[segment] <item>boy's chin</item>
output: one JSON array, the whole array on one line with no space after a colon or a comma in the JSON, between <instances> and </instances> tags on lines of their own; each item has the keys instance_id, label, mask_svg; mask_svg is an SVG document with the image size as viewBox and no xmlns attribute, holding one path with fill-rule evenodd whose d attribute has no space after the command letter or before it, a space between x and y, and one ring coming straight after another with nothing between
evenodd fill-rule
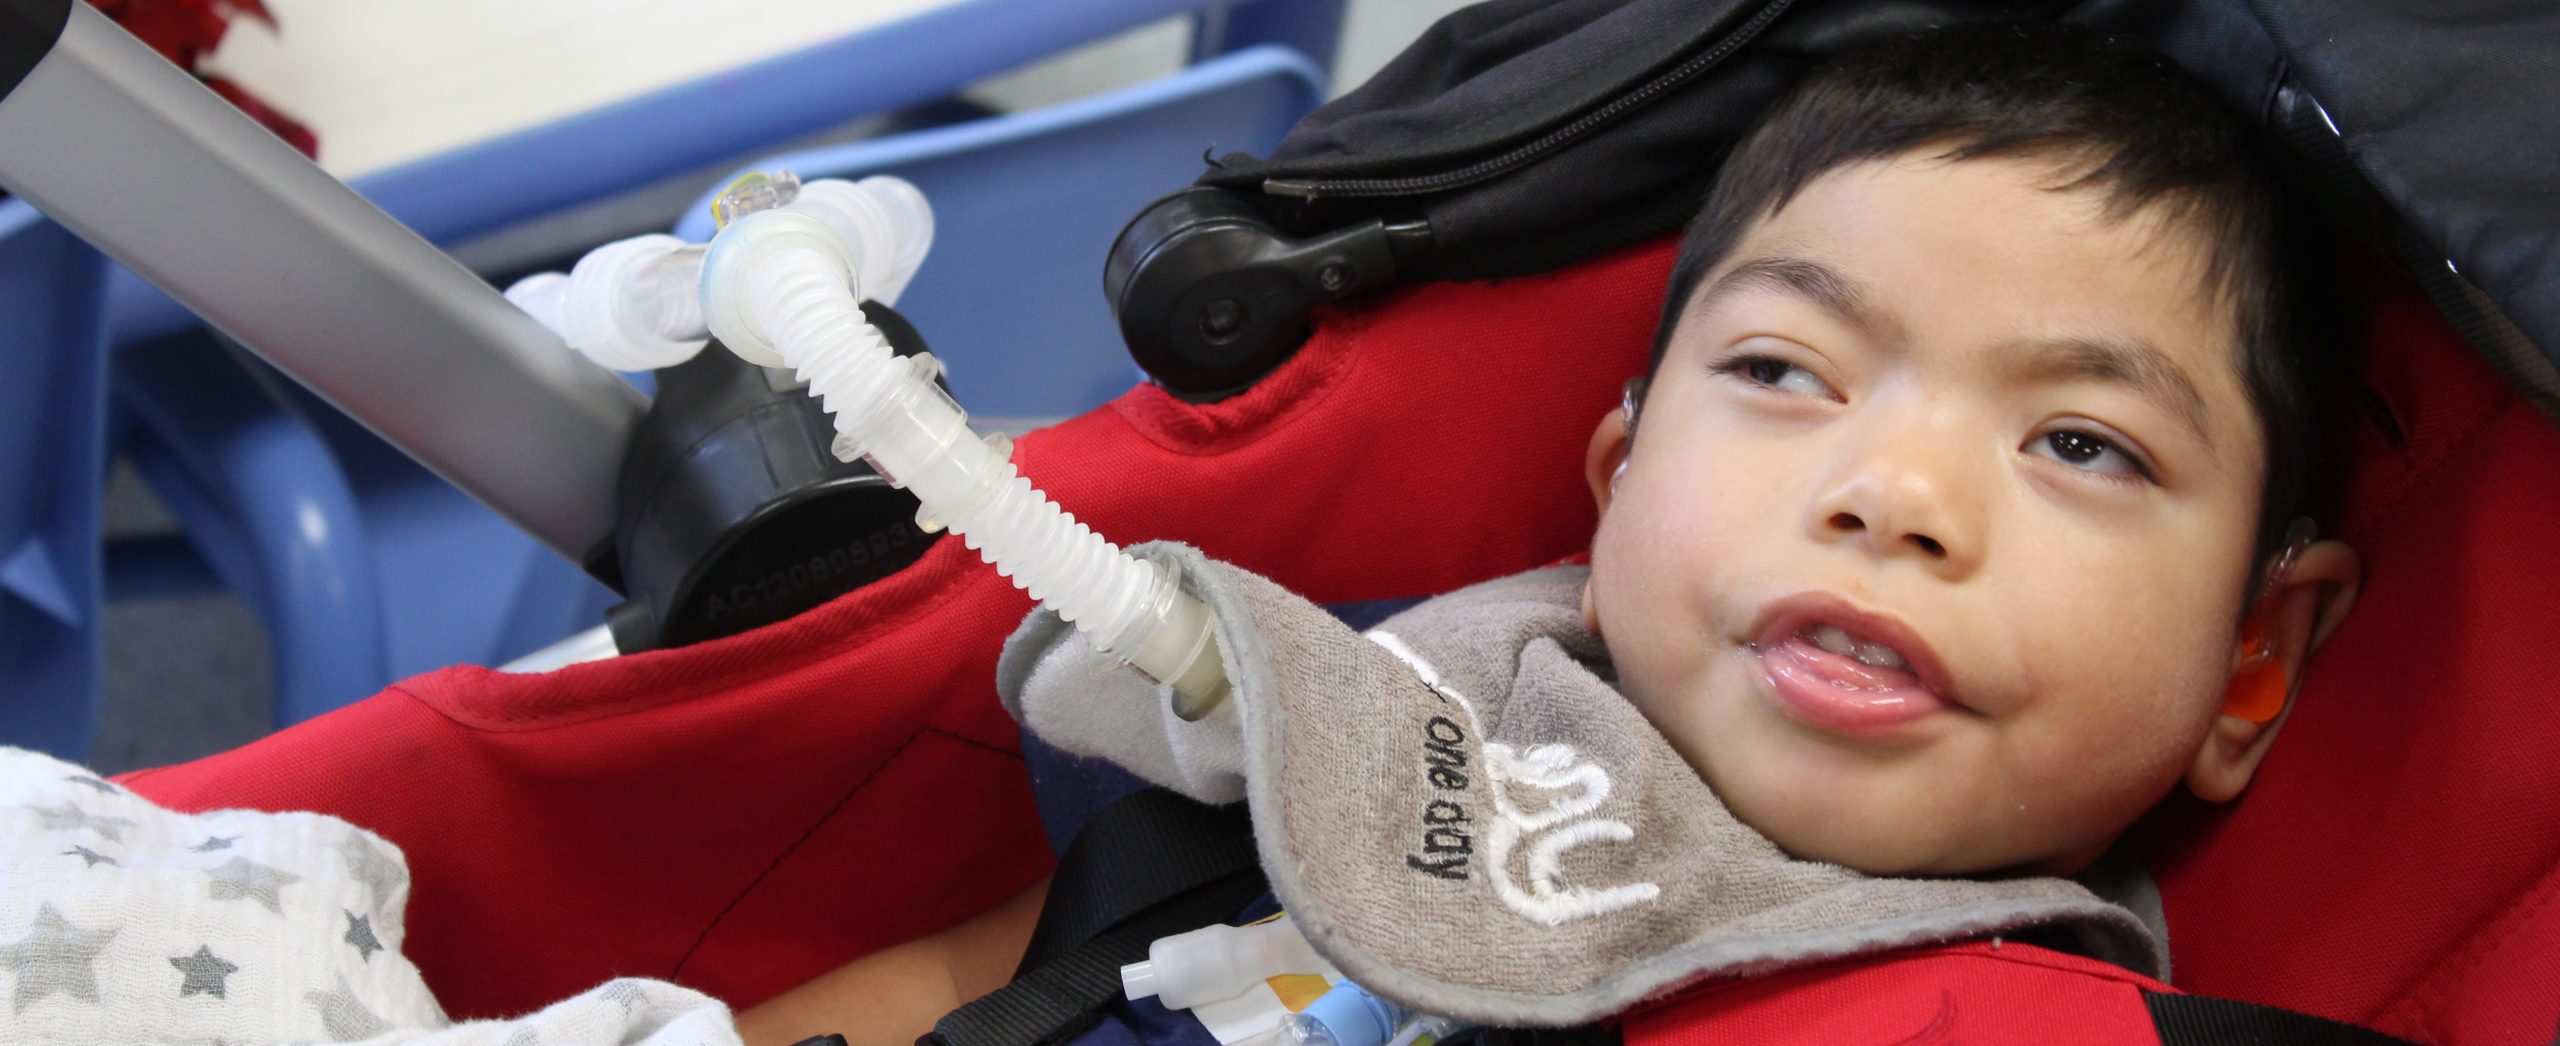
<instances>
[{"instance_id":1,"label":"boy's chin","mask_svg":"<svg viewBox=\"0 0 2560 1046\"><path fill-rule=\"evenodd\" d=\"M2057 857L2022 855L2012 840L1969 839L1963 829L1932 826L1925 818L1872 816L1842 817L1799 808L1756 818L1737 805L1734 813L1793 857L1839 865L1874 877L1995 877L2024 874L2067 876L2087 866L2105 849L2103 845Z\"/></svg>"},{"instance_id":2,"label":"boy's chin","mask_svg":"<svg viewBox=\"0 0 2560 1046\"><path fill-rule=\"evenodd\" d=\"M1918 878L1969 875L1977 871L1972 864L1951 853L1929 852L1929 848L1868 839L1846 840L1823 838L1790 840L1773 835L1781 848L1797 858L1835 864L1873 877Z\"/></svg>"},{"instance_id":3,"label":"boy's chin","mask_svg":"<svg viewBox=\"0 0 2560 1046\"><path fill-rule=\"evenodd\" d=\"M2072 852L2030 863L2018 869L2021 874L2027 874L2066 877L2077 875L2097 862L2114 843L2111 839Z\"/></svg>"},{"instance_id":4,"label":"boy's chin","mask_svg":"<svg viewBox=\"0 0 2560 1046\"><path fill-rule=\"evenodd\" d=\"M2071 877L2095 863L2110 845L2106 842L2075 847L2061 853L2043 856L2020 856L2013 848L1996 845L1967 845L1973 841L1943 837L1910 837L1896 830L1858 838L1835 830L1791 833L1795 838L1759 829L1790 854L1799 858L1836 864L1873 877L1918 878L2001 878L2017 876Z\"/></svg>"}]
</instances>

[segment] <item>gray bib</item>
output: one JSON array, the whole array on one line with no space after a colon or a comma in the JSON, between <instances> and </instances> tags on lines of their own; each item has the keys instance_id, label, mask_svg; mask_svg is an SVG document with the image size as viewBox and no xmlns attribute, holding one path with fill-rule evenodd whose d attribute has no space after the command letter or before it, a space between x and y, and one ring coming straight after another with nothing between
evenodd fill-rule
<instances>
[{"instance_id":1,"label":"gray bib","mask_svg":"<svg viewBox=\"0 0 2560 1046\"><path fill-rule=\"evenodd\" d=\"M1207 801L1249 801L1262 862L1279 898L1319 950L1362 986L1426 1012L1500 1026L1569 1025L1600 1019L1702 979L1750 974L1817 960L2029 930L2073 951L2156 976L2165 975L2165 949L2134 914L2065 879L1889 879L1793 858L1737 819L1645 719L1594 670L1606 652L1580 619L1581 569L1550 569L1487 583L1412 608L1364 636L1269 581L1168 544L1219 618L1236 712L1199 723L1181 723L1135 672L1109 666L1054 615L1036 613L1010 641L998 689L1026 725L1063 749L1100 756Z\"/></svg>"}]
</instances>

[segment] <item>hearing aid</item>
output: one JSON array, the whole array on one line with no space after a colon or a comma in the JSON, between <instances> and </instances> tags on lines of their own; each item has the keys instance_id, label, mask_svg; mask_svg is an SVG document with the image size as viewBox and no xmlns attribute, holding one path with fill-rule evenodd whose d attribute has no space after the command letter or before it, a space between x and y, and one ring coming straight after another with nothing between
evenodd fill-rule
<instances>
[{"instance_id":1,"label":"hearing aid","mask_svg":"<svg viewBox=\"0 0 2560 1046\"><path fill-rule=\"evenodd\" d=\"M1620 458L1611 475L1610 485L1613 492L1627 468L1641 402L1648 384L1648 378L1640 376L1628 380L1622 388L1622 400L1620 405L1623 427L1623 442Z\"/></svg>"},{"instance_id":2,"label":"hearing aid","mask_svg":"<svg viewBox=\"0 0 2560 1046\"><path fill-rule=\"evenodd\" d=\"M2277 718L2291 698L2295 681L2288 677L2286 666L2276 653L2274 631L2278 605L2276 595L2298 558L2317 537L2317 527L2308 517L2297 517L2288 528L2282 549L2272 561L2260 585L2256 601L2241 628L2241 652L2221 712L2263 727Z\"/></svg>"}]
</instances>

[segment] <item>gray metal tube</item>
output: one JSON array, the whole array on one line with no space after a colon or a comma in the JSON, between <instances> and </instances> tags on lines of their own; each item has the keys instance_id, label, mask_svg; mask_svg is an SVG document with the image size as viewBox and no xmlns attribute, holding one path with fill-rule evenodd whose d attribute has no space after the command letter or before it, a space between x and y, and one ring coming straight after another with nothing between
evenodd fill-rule
<instances>
[{"instance_id":1,"label":"gray metal tube","mask_svg":"<svg viewBox=\"0 0 2560 1046\"><path fill-rule=\"evenodd\" d=\"M565 556L584 564L611 541L613 485L628 433L646 407L645 396L577 354L467 270L244 116L85 4L76 4L60 41L0 103L0 185L6 186L433 470Z\"/></svg>"}]
</instances>

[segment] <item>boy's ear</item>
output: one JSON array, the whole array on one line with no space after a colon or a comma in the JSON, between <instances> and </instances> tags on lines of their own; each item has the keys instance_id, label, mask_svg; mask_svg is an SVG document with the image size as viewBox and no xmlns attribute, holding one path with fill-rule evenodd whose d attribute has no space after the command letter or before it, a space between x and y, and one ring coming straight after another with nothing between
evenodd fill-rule
<instances>
[{"instance_id":1,"label":"boy's ear","mask_svg":"<svg viewBox=\"0 0 2560 1046\"><path fill-rule=\"evenodd\" d=\"M2242 632L2260 632L2236 642L2229 693L2186 777L2190 790L2205 800L2224 803L2238 796L2252 778L2289 713L2309 656L2343 621L2354 600L2360 579L2359 561L2351 548L2335 540L2320 540L2304 546L2251 612ZM2282 704L2272 717L2245 708L2257 698L2249 691L2269 685L2281 686ZM2250 657L2253 638L2264 644L2264 661Z\"/></svg>"},{"instance_id":2,"label":"boy's ear","mask_svg":"<svg viewBox=\"0 0 2560 1046\"><path fill-rule=\"evenodd\" d=\"M1586 448L1585 474L1600 515L1605 516L1611 505L1618 474L1623 471L1629 447L1629 433L1626 410L1620 409L1606 413L1596 428ZM1602 634L1591 584L1587 580L1582 593L1581 608L1586 626L1595 636Z\"/></svg>"},{"instance_id":3,"label":"boy's ear","mask_svg":"<svg viewBox=\"0 0 2560 1046\"><path fill-rule=\"evenodd\" d=\"M1604 515L1610 507L1617 475L1624 465L1629 448L1628 430L1624 410L1612 410L1604 415L1591 438L1586 451L1585 475L1600 512Z\"/></svg>"}]
</instances>

